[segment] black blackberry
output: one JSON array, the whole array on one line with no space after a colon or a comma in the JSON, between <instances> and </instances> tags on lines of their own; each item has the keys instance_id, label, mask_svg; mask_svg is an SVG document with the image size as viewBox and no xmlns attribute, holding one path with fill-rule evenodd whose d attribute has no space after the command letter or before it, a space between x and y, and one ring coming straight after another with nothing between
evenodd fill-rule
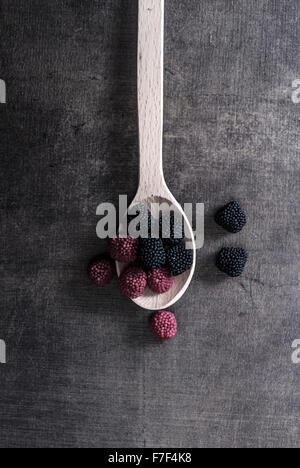
<instances>
[{"instance_id":1,"label":"black blackberry","mask_svg":"<svg viewBox=\"0 0 300 468\"><path fill-rule=\"evenodd\" d=\"M166 249L166 264L167 268L173 276L177 276L182 274L191 268L193 263L193 254L192 250L187 250L182 243Z\"/></svg>"},{"instance_id":2,"label":"black blackberry","mask_svg":"<svg viewBox=\"0 0 300 468\"><path fill-rule=\"evenodd\" d=\"M248 259L248 253L242 248L224 248L218 253L216 264L220 271L221 271L232 277L239 277L243 272Z\"/></svg>"},{"instance_id":3,"label":"black blackberry","mask_svg":"<svg viewBox=\"0 0 300 468\"><path fill-rule=\"evenodd\" d=\"M136 227L136 231L141 233L141 235L145 234L149 237L151 237L151 226L154 225L155 221L147 207L143 204L139 204L134 207L137 213L138 214L132 215L128 215L128 224L138 216L142 222L138 223ZM143 228L144 230L146 225L147 227L147 232L143 233L141 231ZM142 224L142 228L141 230L141 225Z\"/></svg>"},{"instance_id":4,"label":"black blackberry","mask_svg":"<svg viewBox=\"0 0 300 468\"><path fill-rule=\"evenodd\" d=\"M218 224L228 231L232 233L237 233L241 231L246 224L247 220L246 215L237 201L233 201L217 212L215 219L216 223Z\"/></svg>"},{"instance_id":5,"label":"black blackberry","mask_svg":"<svg viewBox=\"0 0 300 468\"><path fill-rule=\"evenodd\" d=\"M143 268L147 270L151 270L159 268L165 264L166 260L166 254L164 249L163 244L161 239L154 239L148 238L150 239L141 239L139 248L138 257L138 262Z\"/></svg>"},{"instance_id":6,"label":"black blackberry","mask_svg":"<svg viewBox=\"0 0 300 468\"><path fill-rule=\"evenodd\" d=\"M169 214L163 214L160 218L159 223L159 227L160 237L162 238L164 245L169 246L177 245L181 243L185 236L184 227L184 222L183 218L179 215L180 216L175 216L173 212Z\"/></svg>"}]
</instances>

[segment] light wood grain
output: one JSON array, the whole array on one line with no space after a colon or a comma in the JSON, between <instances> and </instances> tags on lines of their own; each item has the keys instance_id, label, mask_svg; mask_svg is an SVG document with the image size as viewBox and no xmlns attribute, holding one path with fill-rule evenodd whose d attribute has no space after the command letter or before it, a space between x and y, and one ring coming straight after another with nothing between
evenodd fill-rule
<instances>
[{"instance_id":1,"label":"light wood grain","mask_svg":"<svg viewBox=\"0 0 300 468\"><path fill-rule=\"evenodd\" d=\"M172 288L167 293L158 295L147 289L144 295L133 302L146 309L155 310L168 308L179 300L188 288L194 273L196 261L196 252L193 231L180 205L171 193L166 184L163 172L163 111L164 25L164 0L139 0L138 53L138 103L139 125L139 151L140 155L139 168L139 187L135 198L132 204L146 203L150 209L152 203L167 203L173 211L177 211L183 216L186 227L186 237L192 242L194 255L192 269L175 278ZM127 265L117 263L117 271L119 276Z\"/></svg>"},{"instance_id":2,"label":"light wood grain","mask_svg":"<svg viewBox=\"0 0 300 468\"><path fill-rule=\"evenodd\" d=\"M162 156L163 120L163 58L164 36L164 0L139 0L138 50L138 105L139 127L139 148L140 156L139 187L141 194L145 197L156 195L164 184Z\"/></svg>"}]
</instances>

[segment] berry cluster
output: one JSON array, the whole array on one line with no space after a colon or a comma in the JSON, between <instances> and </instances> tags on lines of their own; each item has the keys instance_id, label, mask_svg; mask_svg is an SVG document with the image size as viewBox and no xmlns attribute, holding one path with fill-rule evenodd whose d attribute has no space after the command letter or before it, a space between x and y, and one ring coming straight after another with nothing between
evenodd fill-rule
<instances>
[{"instance_id":1,"label":"berry cluster","mask_svg":"<svg viewBox=\"0 0 300 468\"><path fill-rule=\"evenodd\" d=\"M145 238L141 237L134 242L132 238L124 239L117 237L111 241L111 255L117 260L124 263L120 258L127 259L132 258L132 261L126 261L126 263L133 263L143 270L147 276L148 285L151 290L157 294L163 294L170 290L173 284L174 277L182 274L191 268L193 263L193 255L192 251L186 249L182 243L184 236L183 221L179 222L176 216L172 213L169 218L165 215L160 217L158 222L152 216L150 212L141 205L139 208L139 218L148 223L148 228L151 232L151 227L156 221L159 228L159 238ZM142 287L138 291L141 296L144 292ZM123 288L123 294L127 294L128 288ZM132 298L131 292L128 296Z\"/></svg>"},{"instance_id":2,"label":"berry cluster","mask_svg":"<svg viewBox=\"0 0 300 468\"><path fill-rule=\"evenodd\" d=\"M140 239L140 246L138 256L138 263L147 270L152 270L164 266L172 276L177 276L182 274L191 268L193 263L193 255L192 251L185 248L182 242L184 238L184 223L182 218L171 213L170 216L162 215L159 220L159 231L160 239Z\"/></svg>"},{"instance_id":3,"label":"berry cluster","mask_svg":"<svg viewBox=\"0 0 300 468\"><path fill-rule=\"evenodd\" d=\"M159 233L161 238L133 238L129 236L125 237L117 236L110 241L110 254L111 258L120 263L128 264L119 279L119 287L122 294L134 299L143 295L148 284L150 290L157 294L164 294L170 290L174 281L174 277L182 274L191 268L193 263L193 254L191 250L187 250L182 242L184 236L183 223L179 223L176 216L171 214L169 221L165 217L156 222L160 226ZM112 280L115 272L113 264L111 260L101 258L89 266L89 275L91 280L95 283L100 286L107 284ZM155 221L148 210L144 209L144 205L139 205L138 210L139 220L146 223L151 232L151 227ZM169 237L166 237L166 231L165 226L169 224Z\"/></svg>"},{"instance_id":4,"label":"berry cluster","mask_svg":"<svg viewBox=\"0 0 300 468\"><path fill-rule=\"evenodd\" d=\"M149 289L158 294L162 294L168 291L172 287L174 279L170 272L164 267L150 270L146 273L141 267L132 265L126 268L120 276L118 281L120 290L122 294L132 299L136 299L143 295L148 284ZM160 311L151 315L150 322L150 327L155 337L163 341L171 340L177 334L177 322L173 313L166 311ZM101 287L108 285L114 277L116 272L114 262L105 255L92 261L88 267L88 274L91 281L98 286ZM131 248L131 242L127 245Z\"/></svg>"},{"instance_id":5,"label":"berry cluster","mask_svg":"<svg viewBox=\"0 0 300 468\"><path fill-rule=\"evenodd\" d=\"M173 286L174 278L189 270L193 264L193 252L186 249L182 242L184 238L184 221L173 214L168 217L162 216L156 221L144 205L139 205L136 209L137 215L130 218L130 222L139 216L136 226L136 230L139 234L139 238L116 236L110 243L110 257L102 256L91 262L88 268L88 276L95 285L102 287L110 283L114 277L116 272L115 265L112 259L118 262L127 264L119 279L119 287L122 294L132 299L137 299L143 295L147 287L156 294L163 294L169 291ZM225 247L219 253L215 262L220 271L231 277L237 277L242 274L248 259L248 254L244 248ZM239 233L247 223L246 215L237 201L233 201L218 211L215 217L216 222L230 233ZM160 311L153 314L150 319L150 327L155 337L163 341L173 338L177 332L177 322L173 313L168 311ZM157 231L158 239L150 236ZM144 237L145 231L148 232L148 238Z\"/></svg>"},{"instance_id":6,"label":"berry cluster","mask_svg":"<svg viewBox=\"0 0 300 468\"><path fill-rule=\"evenodd\" d=\"M248 259L248 254L245 249L241 248L228 247L222 249L219 253L216 260L216 265L220 271L231 277L238 277L242 275ZM237 201L232 201L216 213L215 218L216 223L218 224L230 233L238 233L244 228L247 222L247 218L245 213Z\"/></svg>"}]
</instances>

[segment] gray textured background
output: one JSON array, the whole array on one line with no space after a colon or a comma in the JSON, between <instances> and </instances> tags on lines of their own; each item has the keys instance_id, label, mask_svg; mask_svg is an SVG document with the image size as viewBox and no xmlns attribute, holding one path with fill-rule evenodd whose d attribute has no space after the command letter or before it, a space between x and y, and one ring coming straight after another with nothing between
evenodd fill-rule
<instances>
[{"instance_id":1,"label":"gray textured background","mask_svg":"<svg viewBox=\"0 0 300 468\"><path fill-rule=\"evenodd\" d=\"M8 364L0 366L0 446L11 447L299 447L299 366L291 365L291 341L300 337L299 316L299 222L300 186L299 129L300 107L291 102L291 83L300 76L300 0L166 0L164 166L167 181L178 201L206 203L206 245L199 255L194 281L185 297L173 308L180 326L175 341L162 345L153 339L147 327L148 314L120 296L115 283L103 291L91 286L85 272L87 261L106 247L95 237L97 203L117 200L119 192L133 196L137 186L136 52L137 38L137 0L0 0L0 78L7 80L8 106L0 106L1 184L1 293L0 337L8 342ZM213 267L215 254L222 245L242 245L249 249L250 261L242 279L227 279ZM239 236L228 235L213 223L214 210L233 198L240 200L248 213L249 225Z\"/></svg>"}]
</instances>

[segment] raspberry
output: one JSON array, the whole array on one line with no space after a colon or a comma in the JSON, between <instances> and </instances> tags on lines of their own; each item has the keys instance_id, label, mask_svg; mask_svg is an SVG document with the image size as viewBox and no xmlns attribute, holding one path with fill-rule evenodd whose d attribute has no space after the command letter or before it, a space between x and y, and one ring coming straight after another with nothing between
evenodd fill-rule
<instances>
[{"instance_id":1,"label":"raspberry","mask_svg":"<svg viewBox=\"0 0 300 468\"><path fill-rule=\"evenodd\" d=\"M141 268L137 267L128 267L122 274L119 279L119 286L122 294L132 299L135 299L143 295L147 284L147 276L145 272Z\"/></svg>"},{"instance_id":2,"label":"raspberry","mask_svg":"<svg viewBox=\"0 0 300 468\"><path fill-rule=\"evenodd\" d=\"M164 341L171 339L176 335L177 331L177 324L176 319L173 313L166 311L158 311L151 316L150 321L150 326L153 333L157 338Z\"/></svg>"},{"instance_id":3,"label":"raspberry","mask_svg":"<svg viewBox=\"0 0 300 468\"><path fill-rule=\"evenodd\" d=\"M108 285L113 279L115 274L115 265L113 261L104 257L99 257L94 260L89 264L88 269L88 275L91 281L98 286L101 287Z\"/></svg>"},{"instance_id":4,"label":"raspberry","mask_svg":"<svg viewBox=\"0 0 300 468\"><path fill-rule=\"evenodd\" d=\"M138 249L139 240L128 236L128 237L124 238L119 236L117 236L110 241L110 254L113 259L120 262L124 263L128 263L133 262L136 260Z\"/></svg>"},{"instance_id":5,"label":"raspberry","mask_svg":"<svg viewBox=\"0 0 300 468\"><path fill-rule=\"evenodd\" d=\"M167 269L163 267L161 267L161 268L149 271L148 274L148 285L151 290L156 293L161 294L166 292L169 291L173 284L174 279Z\"/></svg>"}]
</instances>

